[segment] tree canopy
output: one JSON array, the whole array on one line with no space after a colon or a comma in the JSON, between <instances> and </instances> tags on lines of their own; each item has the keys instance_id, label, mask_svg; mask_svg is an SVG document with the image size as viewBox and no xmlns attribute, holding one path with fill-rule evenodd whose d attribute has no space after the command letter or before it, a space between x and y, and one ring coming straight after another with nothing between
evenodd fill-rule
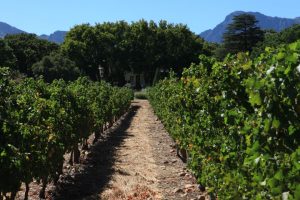
<instances>
[{"instance_id":1,"label":"tree canopy","mask_svg":"<svg viewBox=\"0 0 300 200\"><path fill-rule=\"evenodd\" d=\"M79 73L88 76L93 80L99 80L99 70L100 66L104 68L104 76L106 81L113 82L117 82L121 85L125 84L124 75L125 71L136 73L143 73L145 78L146 84L152 83L153 78L157 71L161 69L171 69L179 74L184 68L189 66L193 62L199 62L199 54L211 55L215 46L205 42L204 40L190 30L186 25L180 24L171 24L166 21L158 22L141 20L136 22L128 23L124 21L100 23L93 26L89 24L75 25L67 34L64 43L60 46L56 44L40 39L35 35L26 33L14 35L8 35L2 40L0 40L0 65L8 66L18 73L24 74L26 76L38 76L43 75L46 80L50 81L56 78L63 78L68 80L72 77L76 77ZM71 74L67 75L69 69Z\"/></svg>"},{"instance_id":2,"label":"tree canopy","mask_svg":"<svg viewBox=\"0 0 300 200\"><path fill-rule=\"evenodd\" d=\"M172 68L176 71L182 71L184 67L189 66L191 62L197 62L199 53L209 53L209 49L204 47L204 40L200 38L188 29L187 25L177 24L168 24L165 20L158 23L152 21L148 22L143 20L129 24L123 21L112 23L104 23L93 26L86 24L76 26L71 29L66 36L65 41L62 45L62 50L74 61L81 71L93 79L97 79L99 66L104 66L105 76L108 81L121 80L125 71L144 72L147 83L151 81L157 68Z\"/></svg>"},{"instance_id":3,"label":"tree canopy","mask_svg":"<svg viewBox=\"0 0 300 200\"><path fill-rule=\"evenodd\" d=\"M13 70L19 70L20 72L25 74L31 76L32 74L31 68L34 63L41 60L43 56L48 55L52 52L58 49L59 47L57 44L49 42L48 41L37 38L37 36L33 34L29 34L24 33L20 34L12 35L7 35L4 39L4 40L12 50L14 55L16 58L16 63L13 68L15 69Z\"/></svg>"},{"instance_id":4,"label":"tree canopy","mask_svg":"<svg viewBox=\"0 0 300 200\"><path fill-rule=\"evenodd\" d=\"M6 41L5 41L2 39L0 39L0 66L4 67L8 67L12 68L15 64L16 62L16 58L13 52L12 48L10 48Z\"/></svg>"},{"instance_id":5,"label":"tree canopy","mask_svg":"<svg viewBox=\"0 0 300 200\"><path fill-rule=\"evenodd\" d=\"M80 72L78 68L79 67L76 67L75 63L62 54L60 53L54 52L49 55L43 57L42 60L36 63L32 66L32 71L35 77L36 76L43 76L45 81L47 82L51 82L56 79L63 79L67 81L75 80L76 79L80 76Z\"/></svg>"},{"instance_id":6,"label":"tree canopy","mask_svg":"<svg viewBox=\"0 0 300 200\"><path fill-rule=\"evenodd\" d=\"M272 30L269 30L265 31L264 38L264 40L258 43L254 49L253 48L252 56L253 58L256 57L264 51L266 47L276 47L280 45L295 42L300 39L300 24L296 24L284 30L283 30L280 32L276 32Z\"/></svg>"},{"instance_id":7,"label":"tree canopy","mask_svg":"<svg viewBox=\"0 0 300 200\"><path fill-rule=\"evenodd\" d=\"M258 42L263 40L263 37L264 33L257 25L257 21L254 15L248 14L240 14L242 15L238 15L234 16L233 21L232 23L228 25L227 29L223 36L224 41L224 47L227 52L232 53L245 52L249 51L251 52L253 48Z\"/></svg>"}]
</instances>

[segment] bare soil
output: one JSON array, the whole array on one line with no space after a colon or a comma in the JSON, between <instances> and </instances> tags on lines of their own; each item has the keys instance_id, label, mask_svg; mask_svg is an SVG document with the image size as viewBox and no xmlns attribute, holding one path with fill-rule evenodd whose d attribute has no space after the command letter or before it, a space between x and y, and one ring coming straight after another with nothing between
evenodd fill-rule
<instances>
[{"instance_id":1,"label":"bare soil","mask_svg":"<svg viewBox=\"0 0 300 200\"><path fill-rule=\"evenodd\" d=\"M209 199L206 193L201 192L198 188L195 179L187 169L185 164L176 156L176 152L175 143L165 130L162 124L155 115L148 101L146 100L134 100L132 104L131 110L108 131L102 137L96 144L91 145L92 138L89 139L90 147L88 151L82 151L81 158L81 163L71 166L66 163L64 166L64 173L60 178L59 183L55 188L51 183L47 188L47 199L74 199L94 200L98 199L109 200L161 200L165 199L169 200L200 199L202 200ZM36 183L31 183L30 199L38 199L38 193L39 185ZM23 199L24 191L18 193L18 199Z\"/></svg>"}]
</instances>

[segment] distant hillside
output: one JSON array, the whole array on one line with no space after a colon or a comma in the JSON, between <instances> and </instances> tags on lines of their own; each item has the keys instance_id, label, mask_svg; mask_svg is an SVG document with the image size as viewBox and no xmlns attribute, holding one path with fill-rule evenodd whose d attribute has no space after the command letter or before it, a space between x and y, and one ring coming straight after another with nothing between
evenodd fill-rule
<instances>
[{"instance_id":1,"label":"distant hillside","mask_svg":"<svg viewBox=\"0 0 300 200\"><path fill-rule=\"evenodd\" d=\"M40 36L39 37L39 38L47 40L53 42L60 44L63 43L65 36L67 32L65 31L55 31L55 32L49 35L49 36L44 34Z\"/></svg>"},{"instance_id":2,"label":"distant hillside","mask_svg":"<svg viewBox=\"0 0 300 200\"><path fill-rule=\"evenodd\" d=\"M294 24L300 24L300 17L298 17L294 19L283 18L277 17L272 17L264 15L258 12L251 12L237 11L228 15L223 22L217 25L214 29L210 29L203 32L199 35L202 37L206 40L210 42L215 42L219 43L222 42L222 38L223 34L226 30L226 27L231 23L234 16L239 15L245 13L254 15L258 21L258 26L265 30L268 29L272 29L278 32L291 26Z\"/></svg>"},{"instance_id":3,"label":"distant hillside","mask_svg":"<svg viewBox=\"0 0 300 200\"><path fill-rule=\"evenodd\" d=\"M6 23L2 22L0 22L0 38L2 38L6 36L7 35L15 34L26 33L25 31L21 30L10 25ZM61 43L63 43L65 36L67 32L65 31L55 31L55 32L49 35L46 35L44 34L40 36L37 36L42 39L43 39L60 44Z\"/></svg>"},{"instance_id":4,"label":"distant hillside","mask_svg":"<svg viewBox=\"0 0 300 200\"><path fill-rule=\"evenodd\" d=\"M14 34L25 33L25 31L23 31L12 26L6 23L2 22L0 22L0 38L3 38L5 35L10 34Z\"/></svg>"}]
</instances>

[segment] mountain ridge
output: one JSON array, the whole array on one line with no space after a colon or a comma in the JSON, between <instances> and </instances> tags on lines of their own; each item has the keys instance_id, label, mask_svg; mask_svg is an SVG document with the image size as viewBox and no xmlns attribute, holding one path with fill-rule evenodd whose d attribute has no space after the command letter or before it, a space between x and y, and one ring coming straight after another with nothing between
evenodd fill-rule
<instances>
[{"instance_id":1,"label":"mountain ridge","mask_svg":"<svg viewBox=\"0 0 300 200\"><path fill-rule=\"evenodd\" d=\"M28 32L22 30L8 24L4 22L0 22L0 38L4 38L7 35L15 34L28 33ZM49 35L43 34L39 36L38 34L37 36L38 38L43 39L60 44L63 43L65 35L66 35L67 31L55 31Z\"/></svg>"},{"instance_id":2,"label":"mountain ridge","mask_svg":"<svg viewBox=\"0 0 300 200\"><path fill-rule=\"evenodd\" d=\"M209 29L200 33L200 36L204 38L206 41L220 43L222 42L222 38L223 34L226 30L226 27L231 23L234 16L242 14L251 14L255 16L258 21L258 26L264 30L271 29L276 30L274 31L278 32L291 26L295 24L300 24L300 17L297 17L293 19L280 17L275 16L275 17L268 16L263 14L259 12L251 12L239 11L235 11L226 16L225 19L214 28L213 29Z\"/></svg>"},{"instance_id":3,"label":"mountain ridge","mask_svg":"<svg viewBox=\"0 0 300 200\"><path fill-rule=\"evenodd\" d=\"M265 30L268 29L272 29L278 32L291 26L295 24L300 24L300 16L293 19L289 18L277 17L278 16L273 17L265 15L259 12L255 12L235 11L226 16L224 20L215 27L216 28L206 30L198 35L202 37L207 41L212 42L221 43L223 34L226 30L226 27L231 23L234 16L245 13L254 15L258 21L258 26ZM63 43L67 31L63 31L57 30L49 35L43 34L37 36L41 39L43 39L60 44ZM0 22L0 38L4 37L8 34L14 34L27 33L27 32L10 25L4 22Z\"/></svg>"},{"instance_id":4,"label":"mountain ridge","mask_svg":"<svg viewBox=\"0 0 300 200\"><path fill-rule=\"evenodd\" d=\"M64 39L66 35L67 31L58 31L60 30L56 31L49 35L43 34L38 37L41 39L43 39L53 42L60 44L64 42Z\"/></svg>"},{"instance_id":5,"label":"mountain ridge","mask_svg":"<svg viewBox=\"0 0 300 200\"><path fill-rule=\"evenodd\" d=\"M26 33L26 32L19 29L8 24L4 22L0 22L0 38L6 37L4 36L9 33L9 34L13 34Z\"/></svg>"}]
</instances>

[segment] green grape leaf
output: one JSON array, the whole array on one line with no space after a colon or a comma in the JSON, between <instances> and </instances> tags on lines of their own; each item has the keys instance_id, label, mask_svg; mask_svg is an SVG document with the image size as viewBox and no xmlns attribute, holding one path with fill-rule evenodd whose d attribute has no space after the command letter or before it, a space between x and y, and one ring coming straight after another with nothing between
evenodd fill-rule
<instances>
[{"instance_id":1,"label":"green grape leaf","mask_svg":"<svg viewBox=\"0 0 300 200\"><path fill-rule=\"evenodd\" d=\"M7 154L5 150L3 150L0 155L0 157L5 157Z\"/></svg>"},{"instance_id":2,"label":"green grape leaf","mask_svg":"<svg viewBox=\"0 0 300 200\"><path fill-rule=\"evenodd\" d=\"M279 52L276 56L277 60L281 60L285 57L285 53L283 52Z\"/></svg>"},{"instance_id":3,"label":"green grape leaf","mask_svg":"<svg viewBox=\"0 0 300 200\"><path fill-rule=\"evenodd\" d=\"M289 135L293 135L295 133L296 129L293 125L290 125L288 128Z\"/></svg>"},{"instance_id":4,"label":"green grape leaf","mask_svg":"<svg viewBox=\"0 0 300 200\"><path fill-rule=\"evenodd\" d=\"M251 94L250 92L249 98L249 102L250 102L252 106L259 105L259 107L262 103L261 99L260 94L256 92L252 92Z\"/></svg>"},{"instance_id":5,"label":"green grape leaf","mask_svg":"<svg viewBox=\"0 0 300 200\"><path fill-rule=\"evenodd\" d=\"M284 177L282 170L280 170L275 174L274 178L277 180L282 181Z\"/></svg>"},{"instance_id":6,"label":"green grape leaf","mask_svg":"<svg viewBox=\"0 0 300 200\"><path fill-rule=\"evenodd\" d=\"M295 53L288 55L286 58L286 60L292 63L297 63L298 59L298 54L296 53Z\"/></svg>"},{"instance_id":7,"label":"green grape leaf","mask_svg":"<svg viewBox=\"0 0 300 200\"><path fill-rule=\"evenodd\" d=\"M280 126L280 121L277 119L273 119L272 123L272 127L276 129L278 129Z\"/></svg>"}]
</instances>

